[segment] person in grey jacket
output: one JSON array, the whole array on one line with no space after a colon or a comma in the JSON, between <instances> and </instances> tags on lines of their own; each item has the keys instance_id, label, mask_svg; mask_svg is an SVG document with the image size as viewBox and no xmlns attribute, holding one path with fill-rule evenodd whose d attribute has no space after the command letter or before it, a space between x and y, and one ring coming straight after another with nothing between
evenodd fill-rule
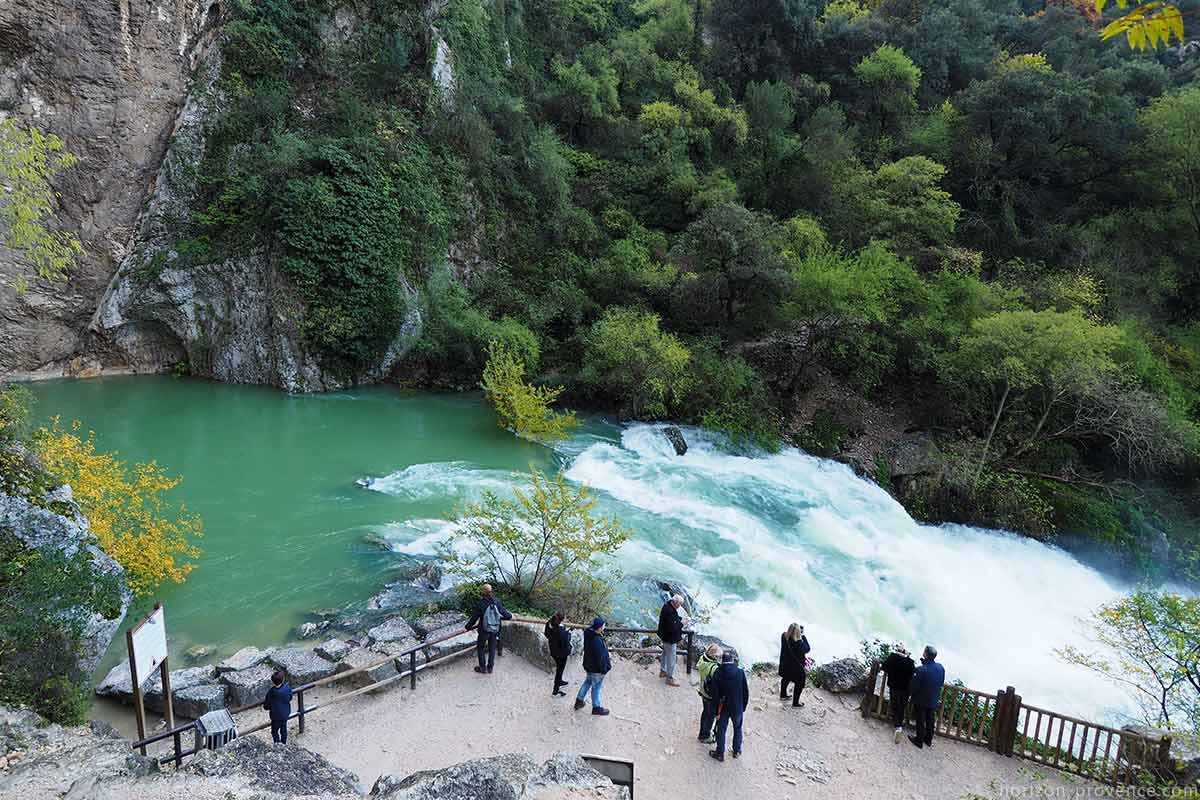
<instances>
[{"instance_id":1,"label":"person in grey jacket","mask_svg":"<svg viewBox=\"0 0 1200 800\"><path fill-rule=\"evenodd\" d=\"M916 719L916 735L908 738L918 748L931 746L934 733L934 713L941 704L941 697L945 679L945 672L943 666L936 662L937 650L931 645L926 645L921 658L921 666L915 670L910 685L910 701L913 706Z\"/></svg>"}]
</instances>

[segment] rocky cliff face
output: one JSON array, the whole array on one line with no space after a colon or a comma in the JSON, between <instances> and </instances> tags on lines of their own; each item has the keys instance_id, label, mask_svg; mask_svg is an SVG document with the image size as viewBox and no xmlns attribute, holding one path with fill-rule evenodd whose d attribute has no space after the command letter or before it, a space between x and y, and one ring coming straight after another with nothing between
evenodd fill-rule
<instances>
[{"instance_id":1,"label":"rocky cliff face","mask_svg":"<svg viewBox=\"0 0 1200 800\"><path fill-rule=\"evenodd\" d=\"M87 253L64 286L37 282L23 295L12 290L13 277L24 271L15 252L0 250L0 375L77 373L89 362L74 357L83 352L87 325L118 264L124 258L140 212L152 186L197 61L217 31L221 0L108 0L10 0L0 5L0 111L47 132L58 134L81 161L54 186L61 195L60 225L77 232Z\"/></svg>"},{"instance_id":2,"label":"rocky cliff face","mask_svg":"<svg viewBox=\"0 0 1200 800\"><path fill-rule=\"evenodd\" d=\"M67 516L34 505L23 498L0 494L0 529L14 536L30 548L52 547L69 556L81 550L87 552L95 571L113 574L123 574L123 568L102 550L88 528L87 520L75 509ZM131 594L122 581L122 590L119 613L110 620L96 613L86 619L82 636L82 647L77 660L81 672L89 675L94 672L122 621L131 600ZM62 487L47 499L74 509L69 487Z\"/></svg>"}]
</instances>

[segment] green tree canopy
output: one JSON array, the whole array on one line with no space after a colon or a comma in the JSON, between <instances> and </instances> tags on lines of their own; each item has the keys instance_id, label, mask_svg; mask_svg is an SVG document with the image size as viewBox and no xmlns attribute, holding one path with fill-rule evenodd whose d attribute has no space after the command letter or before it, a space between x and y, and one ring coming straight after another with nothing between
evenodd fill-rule
<instances>
[{"instance_id":1,"label":"green tree canopy","mask_svg":"<svg viewBox=\"0 0 1200 800\"><path fill-rule=\"evenodd\" d=\"M669 405L683 397L689 384L688 369L690 354L677 337L660 329L658 315L634 309L611 307L592 326L585 337L585 349L579 381L598 396L615 405L623 419L655 418L667 416Z\"/></svg>"}]
</instances>

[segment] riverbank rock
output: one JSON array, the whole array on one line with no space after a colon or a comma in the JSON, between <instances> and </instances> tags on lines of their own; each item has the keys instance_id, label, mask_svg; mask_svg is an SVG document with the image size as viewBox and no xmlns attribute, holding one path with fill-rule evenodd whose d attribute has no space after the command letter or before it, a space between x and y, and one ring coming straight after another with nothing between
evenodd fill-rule
<instances>
[{"instance_id":1,"label":"riverbank rock","mask_svg":"<svg viewBox=\"0 0 1200 800\"><path fill-rule=\"evenodd\" d=\"M421 564L409 578L410 585L418 589L435 592L442 591L444 576L441 566L432 561Z\"/></svg>"},{"instance_id":2,"label":"riverbank rock","mask_svg":"<svg viewBox=\"0 0 1200 800\"><path fill-rule=\"evenodd\" d=\"M693 640L692 664L695 665L701 655L709 645L716 644L721 648L723 652L732 652L736 660L740 661L740 654L736 647L715 636L700 634L694 634ZM740 665L746 667L750 665Z\"/></svg>"},{"instance_id":3,"label":"riverbank rock","mask_svg":"<svg viewBox=\"0 0 1200 800\"><path fill-rule=\"evenodd\" d=\"M210 684L216 680L216 670L211 664L169 671L173 702L178 696L181 691L189 689L205 684ZM143 693L143 702L147 708L160 713L165 710L165 703L161 676L157 671L153 678L145 685Z\"/></svg>"},{"instance_id":4,"label":"riverbank rock","mask_svg":"<svg viewBox=\"0 0 1200 800\"><path fill-rule=\"evenodd\" d=\"M255 793L268 792L286 796L333 795L338 796L357 796L361 794L357 776L333 764L318 754L295 745L273 745L258 737L240 737L218 750L203 750L184 766L184 771L197 776L226 778L237 777L246 779Z\"/></svg>"},{"instance_id":5,"label":"riverbank rock","mask_svg":"<svg viewBox=\"0 0 1200 800\"><path fill-rule=\"evenodd\" d=\"M130 702L132 698L132 684L130 668L126 660L111 669L95 688L95 695L112 698L125 702Z\"/></svg>"},{"instance_id":6,"label":"riverbank rock","mask_svg":"<svg viewBox=\"0 0 1200 800\"><path fill-rule=\"evenodd\" d=\"M653 577L642 578L642 587L649 594L657 596L659 607L673 596L677 594L684 598L683 610L688 617L698 617L702 608L687 587L677 581ZM657 607L653 610L657 612Z\"/></svg>"},{"instance_id":7,"label":"riverbank rock","mask_svg":"<svg viewBox=\"0 0 1200 800\"><path fill-rule=\"evenodd\" d=\"M261 702L265 697L266 692L271 683L272 668L266 664L260 663L247 669L221 673L219 680L226 688L229 707L236 708Z\"/></svg>"},{"instance_id":8,"label":"riverbank rock","mask_svg":"<svg viewBox=\"0 0 1200 800\"><path fill-rule=\"evenodd\" d=\"M273 650L261 650L255 647L245 647L215 665L218 674L246 670L261 664L271 656Z\"/></svg>"},{"instance_id":9,"label":"riverbank rock","mask_svg":"<svg viewBox=\"0 0 1200 800\"><path fill-rule=\"evenodd\" d=\"M684 437L681 431L678 427L670 426L663 430L664 435L672 445L677 456L682 456L686 454L688 446Z\"/></svg>"},{"instance_id":10,"label":"riverbank rock","mask_svg":"<svg viewBox=\"0 0 1200 800\"><path fill-rule=\"evenodd\" d=\"M413 579L413 581L403 581L390 583L381 591L376 594L368 601L366 606L368 611L388 611L399 612L420 607L441 600L442 596L427 587L419 584L423 579Z\"/></svg>"},{"instance_id":11,"label":"riverbank rock","mask_svg":"<svg viewBox=\"0 0 1200 800\"><path fill-rule=\"evenodd\" d=\"M362 688L398 675L394 658L386 660L384 655L364 649L355 649L344 655L335 667L337 673L366 669L366 671L347 676L337 681L353 688Z\"/></svg>"},{"instance_id":12,"label":"riverbank rock","mask_svg":"<svg viewBox=\"0 0 1200 800\"><path fill-rule=\"evenodd\" d=\"M284 648L275 651L269 660L284 671L293 687L321 679L334 673L334 664L318 655L312 651L301 648Z\"/></svg>"},{"instance_id":13,"label":"riverbank rock","mask_svg":"<svg viewBox=\"0 0 1200 800\"><path fill-rule=\"evenodd\" d=\"M314 652L319 656L328 660L336 664L348 653L353 649L352 646L338 639L330 639L314 648Z\"/></svg>"},{"instance_id":14,"label":"riverbank rock","mask_svg":"<svg viewBox=\"0 0 1200 800\"><path fill-rule=\"evenodd\" d=\"M305 622L296 627L293 632L296 637L303 640L312 639L322 634L332 624L328 621L323 621L319 622Z\"/></svg>"},{"instance_id":15,"label":"riverbank rock","mask_svg":"<svg viewBox=\"0 0 1200 800\"><path fill-rule=\"evenodd\" d=\"M172 692L173 704L173 709L176 716L192 719L198 718L206 713L226 707L226 687L222 685L208 684L203 684Z\"/></svg>"},{"instance_id":16,"label":"riverbank rock","mask_svg":"<svg viewBox=\"0 0 1200 800\"><path fill-rule=\"evenodd\" d=\"M809 671L808 676L813 685L834 693L860 693L865 691L869 675L866 665L858 658L844 658L820 665Z\"/></svg>"},{"instance_id":17,"label":"riverbank rock","mask_svg":"<svg viewBox=\"0 0 1200 800\"><path fill-rule=\"evenodd\" d=\"M425 650L426 658L431 661L468 646L474 646L477 641L477 633L473 631L464 631L461 623L428 632L425 638L425 642L436 642L426 645ZM435 641L451 634L456 634L443 641L439 642Z\"/></svg>"},{"instance_id":18,"label":"riverbank rock","mask_svg":"<svg viewBox=\"0 0 1200 800\"><path fill-rule=\"evenodd\" d=\"M377 532L372 531L365 534L362 538L363 543L374 549L386 552L392 549L391 543L381 534Z\"/></svg>"},{"instance_id":19,"label":"riverbank rock","mask_svg":"<svg viewBox=\"0 0 1200 800\"><path fill-rule=\"evenodd\" d=\"M417 636L412 627L402 618L394 617L381 624L369 629L367 633L372 643L384 643L405 640L416 640Z\"/></svg>"},{"instance_id":20,"label":"riverbank rock","mask_svg":"<svg viewBox=\"0 0 1200 800\"><path fill-rule=\"evenodd\" d=\"M108 616L94 613L80 614L83 624L78 651L58 659L56 663L73 662L79 674L90 676L96 669L127 612L132 596L125 582L124 569L101 549L86 520L73 501L69 487L63 485L48 496L63 513L57 513L34 505L25 499L0 493L0 529L31 549L50 548L70 557L82 551L88 556L94 575L116 576L119 589L114 606ZM45 647L55 647L54 643L46 642Z\"/></svg>"},{"instance_id":21,"label":"riverbank rock","mask_svg":"<svg viewBox=\"0 0 1200 800\"><path fill-rule=\"evenodd\" d=\"M628 800L628 790L614 785L609 779L588 765L578 755L558 754L540 765L527 755L508 754L499 756L474 760L443 769L418 772L403 778L388 774L382 775L375 783L369 796L378 800L444 800L448 798L470 798L476 800L565 800L589 798L595 800Z\"/></svg>"},{"instance_id":22,"label":"riverbank rock","mask_svg":"<svg viewBox=\"0 0 1200 800\"><path fill-rule=\"evenodd\" d=\"M555 670L555 663L549 651L548 643L541 628L530 625L509 623L503 627L501 637L506 650L521 656L534 665L552 674ZM581 660L583 651L583 636L581 630L571 629L572 654L570 660Z\"/></svg>"},{"instance_id":23,"label":"riverbank rock","mask_svg":"<svg viewBox=\"0 0 1200 800\"><path fill-rule=\"evenodd\" d=\"M185 651L184 656L187 661L192 663L202 661L211 657L216 652L214 647L203 645L193 645Z\"/></svg>"},{"instance_id":24,"label":"riverbank rock","mask_svg":"<svg viewBox=\"0 0 1200 800\"><path fill-rule=\"evenodd\" d=\"M418 635L427 638L435 631L443 631L455 627L462 629L468 619L467 615L456 611L443 611L425 615L413 621L412 627Z\"/></svg>"}]
</instances>

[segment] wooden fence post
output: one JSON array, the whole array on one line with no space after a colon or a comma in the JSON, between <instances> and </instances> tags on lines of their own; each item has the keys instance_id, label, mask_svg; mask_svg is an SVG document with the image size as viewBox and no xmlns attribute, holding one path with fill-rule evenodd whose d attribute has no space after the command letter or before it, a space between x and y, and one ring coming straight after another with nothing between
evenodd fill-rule
<instances>
[{"instance_id":1,"label":"wooden fence post","mask_svg":"<svg viewBox=\"0 0 1200 800\"><path fill-rule=\"evenodd\" d=\"M305 732L305 712L304 690L302 689L297 692L298 708L298 732L302 734Z\"/></svg>"},{"instance_id":2,"label":"wooden fence post","mask_svg":"<svg viewBox=\"0 0 1200 800\"><path fill-rule=\"evenodd\" d=\"M875 694L880 666L879 662L876 661L872 663L868 678L866 694L865 694L860 707L861 714L864 719L869 717L875 700Z\"/></svg>"}]
</instances>

